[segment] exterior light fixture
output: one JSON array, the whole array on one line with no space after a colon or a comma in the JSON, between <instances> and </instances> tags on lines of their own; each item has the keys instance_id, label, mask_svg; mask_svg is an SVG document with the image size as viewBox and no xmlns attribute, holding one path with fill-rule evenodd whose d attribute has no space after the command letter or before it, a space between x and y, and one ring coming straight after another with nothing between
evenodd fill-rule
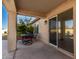
<instances>
[{"instance_id":1,"label":"exterior light fixture","mask_svg":"<svg viewBox=\"0 0 79 59\"><path fill-rule=\"evenodd\" d=\"M45 20L44 23L47 24L47 20Z\"/></svg>"}]
</instances>

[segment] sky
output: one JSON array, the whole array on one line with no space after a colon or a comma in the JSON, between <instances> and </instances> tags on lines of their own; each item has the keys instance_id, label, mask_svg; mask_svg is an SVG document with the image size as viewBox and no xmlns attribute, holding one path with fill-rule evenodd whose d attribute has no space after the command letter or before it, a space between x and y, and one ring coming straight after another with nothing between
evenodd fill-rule
<instances>
[{"instance_id":1,"label":"sky","mask_svg":"<svg viewBox=\"0 0 79 59\"><path fill-rule=\"evenodd\" d=\"M26 20L27 21L31 19L31 21L35 20L36 18L37 17L27 16L21 15L17 15L17 22L18 24L20 19L24 21Z\"/></svg>"},{"instance_id":2,"label":"sky","mask_svg":"<svg viewBox=\"0 0 79 59\"><path fill-rule=\"evenodd\" d=\"M6 9L4 5L2 5L2 30L3 30L7 29L8 25L8 14Z\"/></svg>"}]
</instances>

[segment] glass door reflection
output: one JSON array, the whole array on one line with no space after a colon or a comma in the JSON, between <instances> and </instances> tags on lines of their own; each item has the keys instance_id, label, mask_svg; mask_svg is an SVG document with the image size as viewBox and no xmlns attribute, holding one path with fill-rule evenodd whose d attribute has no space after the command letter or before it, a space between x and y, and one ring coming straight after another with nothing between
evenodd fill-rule
<instances>
[{"instance_id":1,"label":"glass door reflection","mask_svg":"<svg viewBox=\"0 0 79 59\"><path fill-rule=\"evenodd\" d=\"M49 42L55 45L56 47L57 45L59 49L60 48L64 50L69 52L74 53L74 41L73 36L74 38L73 27L73 9L69 9L71 10L68 10L62 13L58 14L58 16L53 18L49 20Z\"/></svg>"},{"instance_id":2,"label":"glass door reflection","mask_svg":"<svg viewBox=\"0 0 79 59\"><path fill-rule=\"evenodd\" d=\"M58 30L58 47L59 47L69 52L74 53L74 49L73 45L74 47L73 42L73 33L74 35L73 30L73 10L71 9L69 10L64 12L58 15L58 25L61 25L57 27L59 28L57 28Z\"/></svg>"}]
</instances>

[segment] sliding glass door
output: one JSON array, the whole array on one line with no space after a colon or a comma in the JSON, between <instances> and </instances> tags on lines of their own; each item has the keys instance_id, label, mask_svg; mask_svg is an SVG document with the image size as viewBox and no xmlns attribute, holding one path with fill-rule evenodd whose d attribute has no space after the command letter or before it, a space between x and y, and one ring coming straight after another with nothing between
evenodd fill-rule
<instances>
[{"instance_id":1,"label":"sliding glass door","mask_svg":"<svg viewBox=\"0 0 79 59\"><path fill-rule=\"evenodd\" d=\"M57 48L60 48L72 53L74 53L74 49L73 45L74 47L73 43L73 39L74 41L73 36L74 36L73 29L73 9L69 9L71 10L68 10L62 13L58 14L58 16L53 18L49 20L49 38L50 36L49 42L57 46L59 47Z\"/></svg>"},{"instance_id":2,"label":"sliding glass door","mask_svg":"<svg viewBox=\"0 0 79 59\"><path fill-rule=\"evenodd\" d=\"M57 30L56 29L57 21L55 16L54 18L50 19L49 24L49 34L50 38L49 42L55 45L57 45L57 39L56 41L57 37L56 38Z\"/></svg>"},{"instance_id":3,"label":"sliding glass door","mask_svg":"<svg viewBox=\"0 0 79 59\"><path fill-rule=\"evenodd\" d=\"M74 47L73 42L73 9L69 9L71 10L68 10L58 15L58 22L61 22L57 24L61 26L59 26L58 35L58 47L63 49L69 52L74 53L74 51L73 47L74 49L73 45Z\"/></svg>"}]
</instances>

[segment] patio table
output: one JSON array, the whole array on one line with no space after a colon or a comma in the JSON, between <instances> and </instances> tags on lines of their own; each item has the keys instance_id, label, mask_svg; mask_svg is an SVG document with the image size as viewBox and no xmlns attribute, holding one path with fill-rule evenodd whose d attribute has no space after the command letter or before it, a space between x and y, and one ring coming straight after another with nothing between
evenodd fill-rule
<instances>
[{"instance_id":1,"label":"patio table","mask_svg":"<svg viewBox=\"0 0 79 59\"><path fill-rule=\"evenodd\" d=\"M32 42L33 34L23 34L21 35L22 39L22 43L25 44L31 43L32 45Z\"/></svg>"}]
</instances>

